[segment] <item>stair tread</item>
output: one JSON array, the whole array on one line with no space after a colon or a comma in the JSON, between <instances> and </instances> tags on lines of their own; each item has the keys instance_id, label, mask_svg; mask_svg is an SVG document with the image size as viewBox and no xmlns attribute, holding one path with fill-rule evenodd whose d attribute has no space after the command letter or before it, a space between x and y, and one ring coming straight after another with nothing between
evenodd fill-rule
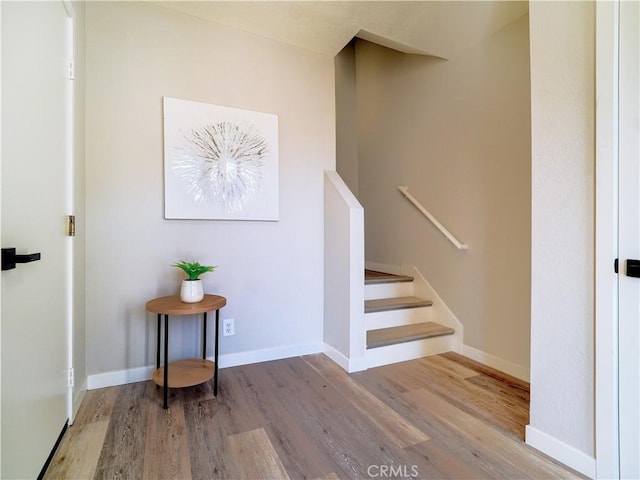
<instances>
[{"instance_id":1,"label":"stair tread","mask_svg":"<svg viewBox=\"0 0 640 480\"><path fill-rule=\"evenodd\" d=\"M420 323L384 328L367 331L367 349L375 348L402 343L453 334L456 330L433 322Z\"/></svg>"},{"instance_id":2,"label":"stair tread","mask_svg":"<svg viewBox=\"0 0 640 480\"><path fill-rule=\"evenodd\" d=\"M413 296L407 296L405 297L399 297L378 299L366 300L365 303L365 313L369 313L401 309L427 307L432 306L433 302L425 299Z\"/></svg>"},{"instance_id":3,"label":"stair tread","mask_svg":"<svg viewBox=\"0 0 640 480\"><path fill-rule=\"evenodd\" d=\"M409 282L413 282L413 277L408 276L404 275L397 275L365 269L365 285L378 284L390 283Z\"/></svg>"}]
</instances>

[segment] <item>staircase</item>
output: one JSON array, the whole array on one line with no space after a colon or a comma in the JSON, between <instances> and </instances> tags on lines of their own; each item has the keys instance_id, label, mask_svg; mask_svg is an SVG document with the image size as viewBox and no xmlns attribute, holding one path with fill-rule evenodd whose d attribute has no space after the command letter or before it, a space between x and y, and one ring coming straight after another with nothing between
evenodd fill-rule
<instances>
[{"instance_id":1,"label":"staircase","mask_svg":"<svg viewBox=\"0 0 640 480\"><path fill-rule=\"evenodd\" d=\"M365 270L365 303L366 351L365 356L367 367L372 367L414 359L455 350L454 341L455 330L447 326L431 321L433 301L415 296L414 278L407 275L398 275L369 270Z\"/></svg>"}]
</instances>

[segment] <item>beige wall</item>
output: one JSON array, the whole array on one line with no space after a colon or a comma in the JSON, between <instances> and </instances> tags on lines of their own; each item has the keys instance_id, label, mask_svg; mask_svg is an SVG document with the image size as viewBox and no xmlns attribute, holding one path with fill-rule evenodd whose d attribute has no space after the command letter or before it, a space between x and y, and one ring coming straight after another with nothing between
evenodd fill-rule
<instances>
[{"instance_id":1,"label":"beige wall","mask_svg":"<svg viewBox=\"0 0 640 480\"><path fill-rule=\"evenodd\" d=\"M366 260L388 264L415 264L465 327L465 344L525 369L529 367L530 295L530 110L528 20L526 15L450 60L405 55L359 40L356 46L356 71L358 94L359 199L365 208ZM470 245L469 251L459 251L397 191L399 185L408 186L412 194L462 242Z\"/></svg>"},{"instance_id":2,"label":"beige wall","mask_svg":"<svg viewBox=\"0 0 640 480\"><path fill-rule=\"evenodd\" d=\"M323 331L323 170L335 168L334 59L203 21L150 3L86 3L86 83L87 345L89 374L155 364L155 318L145 313L144 303L153 297L177 293L183 275L169 264L179 259L194 259L220 267L202 278L207 292L226 295L229 304L221 311L221 318L235 318L235 336L221 338L221 355L261 351L285 356L291 346L320 348ZM163 220L163 167L162 100L163 95L279 115L280 186L280 222L190 221ZM198 351L198 322L183 321L170 324L170 357L193 355Z\"/></svg>"},{"instance_id":3,"label":"beige wall","mask_svg":"<svg viewBox=\"0 0 640 480\"><path fill-rule=\"evenodd\" d=\"M532 89L531 95L532 115L532 300L531 311L532 329L530 426L590 456L594 455L594 196L595 135L594 130L595 95L594 84L595 50L595 6L593 2L532 2L530 8Z\"/></svg>"},{"instance_id":4,"label":"beige wall","mask_svg":"<svg viewBox=\"0 0 640 480\"><path fill-rule=\"evenodd\" d=\"M355 49L355 40L351 40L335 58L336 122L336 170L354 195L358 196L358 184L359 180L358 165L357 85L356 80Z\"/></svg>"}]
</instances>

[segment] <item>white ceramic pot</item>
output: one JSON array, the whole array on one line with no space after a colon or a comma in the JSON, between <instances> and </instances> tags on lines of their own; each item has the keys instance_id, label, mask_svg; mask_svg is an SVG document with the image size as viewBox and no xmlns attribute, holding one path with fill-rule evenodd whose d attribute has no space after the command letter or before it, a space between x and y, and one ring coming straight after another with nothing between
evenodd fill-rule
<instances>
[{"instance_id":1,"label":"white ceramic pot","mask_svg":"<svg viewBox=\"0 0 640 480\"><path fill-rule=\"evenodd\" d=\"M204 295L202 282L199 278L198 280L183 280L180 293L180 297L182 302L187 303L195 303L199 302L204 299Z\"/></svg>"}]
</instances>

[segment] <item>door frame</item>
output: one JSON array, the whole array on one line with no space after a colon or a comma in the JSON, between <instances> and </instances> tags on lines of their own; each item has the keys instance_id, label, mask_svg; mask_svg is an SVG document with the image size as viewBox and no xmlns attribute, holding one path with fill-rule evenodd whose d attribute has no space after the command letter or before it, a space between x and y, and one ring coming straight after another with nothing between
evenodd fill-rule
<instances>
[{"instance_id":1,"label":"door frame","mask_svg":"<svg viewBox=\"0 0 640 480\"><path fill-rule=\"evenodd\" d=\"M66 27L66 59L70 64L68 79L65 92L66 98L66 115L65 124L66 137L65 168L66 172L65 193L65 215L74 215L75 209L74 186L75 188L75 158L74 154L75 144L75 92L73 74L73 66L75 62L75 43L74 39L75 23L74 9L70 0L60 0L67 14ZM67 417L70 426L73 422L75 412L74 403L74 380L72 372L74 371L74 322L75 318L74 311L75 292L74 287L75 280L74 275L75 241L73 236L67 236L65 248L66 261L65 263L66 297L65 301L66 307L67 368L69 379L67 387Z\"/></svg>"},{"instance_id":2,"label":"door frame","mask_svg":"<svg viewBox=\"0 0 640 480\"><path fill-rule=\"evenodd\" d=\"M2 399L2 321L2 287L0 281L0 399ZM2 429L2 410L0 407L0 472L2 472L2 437L1 433ZM1 64L0 60L0 112L2 108L2 85ZM2 237L2 213L1 194L0 197L0 240ZM0 187L2 184L2 161L1 148L0 151ZM2 145L2 115L0 114L0 145ZM0 4L0 26L2 23L2 8ZM0 53L2 50L2 35L0 35Z\"/></svg>"},{"instance_id":3,"label":"door frame","mask_svg":"<svg viewBox=\"0 0 640 480\"><path fill-rule=\"evenodd\" d=\"M620 478L619 456L618 363L618 278L614 270L614 260L618 258L618 130L618 91L619 73L618 68L619 0L608 2L596 2L596 154L595 167L596 176L595 231L595 446L596 478Z\"/></svg>"}]
</instances>

